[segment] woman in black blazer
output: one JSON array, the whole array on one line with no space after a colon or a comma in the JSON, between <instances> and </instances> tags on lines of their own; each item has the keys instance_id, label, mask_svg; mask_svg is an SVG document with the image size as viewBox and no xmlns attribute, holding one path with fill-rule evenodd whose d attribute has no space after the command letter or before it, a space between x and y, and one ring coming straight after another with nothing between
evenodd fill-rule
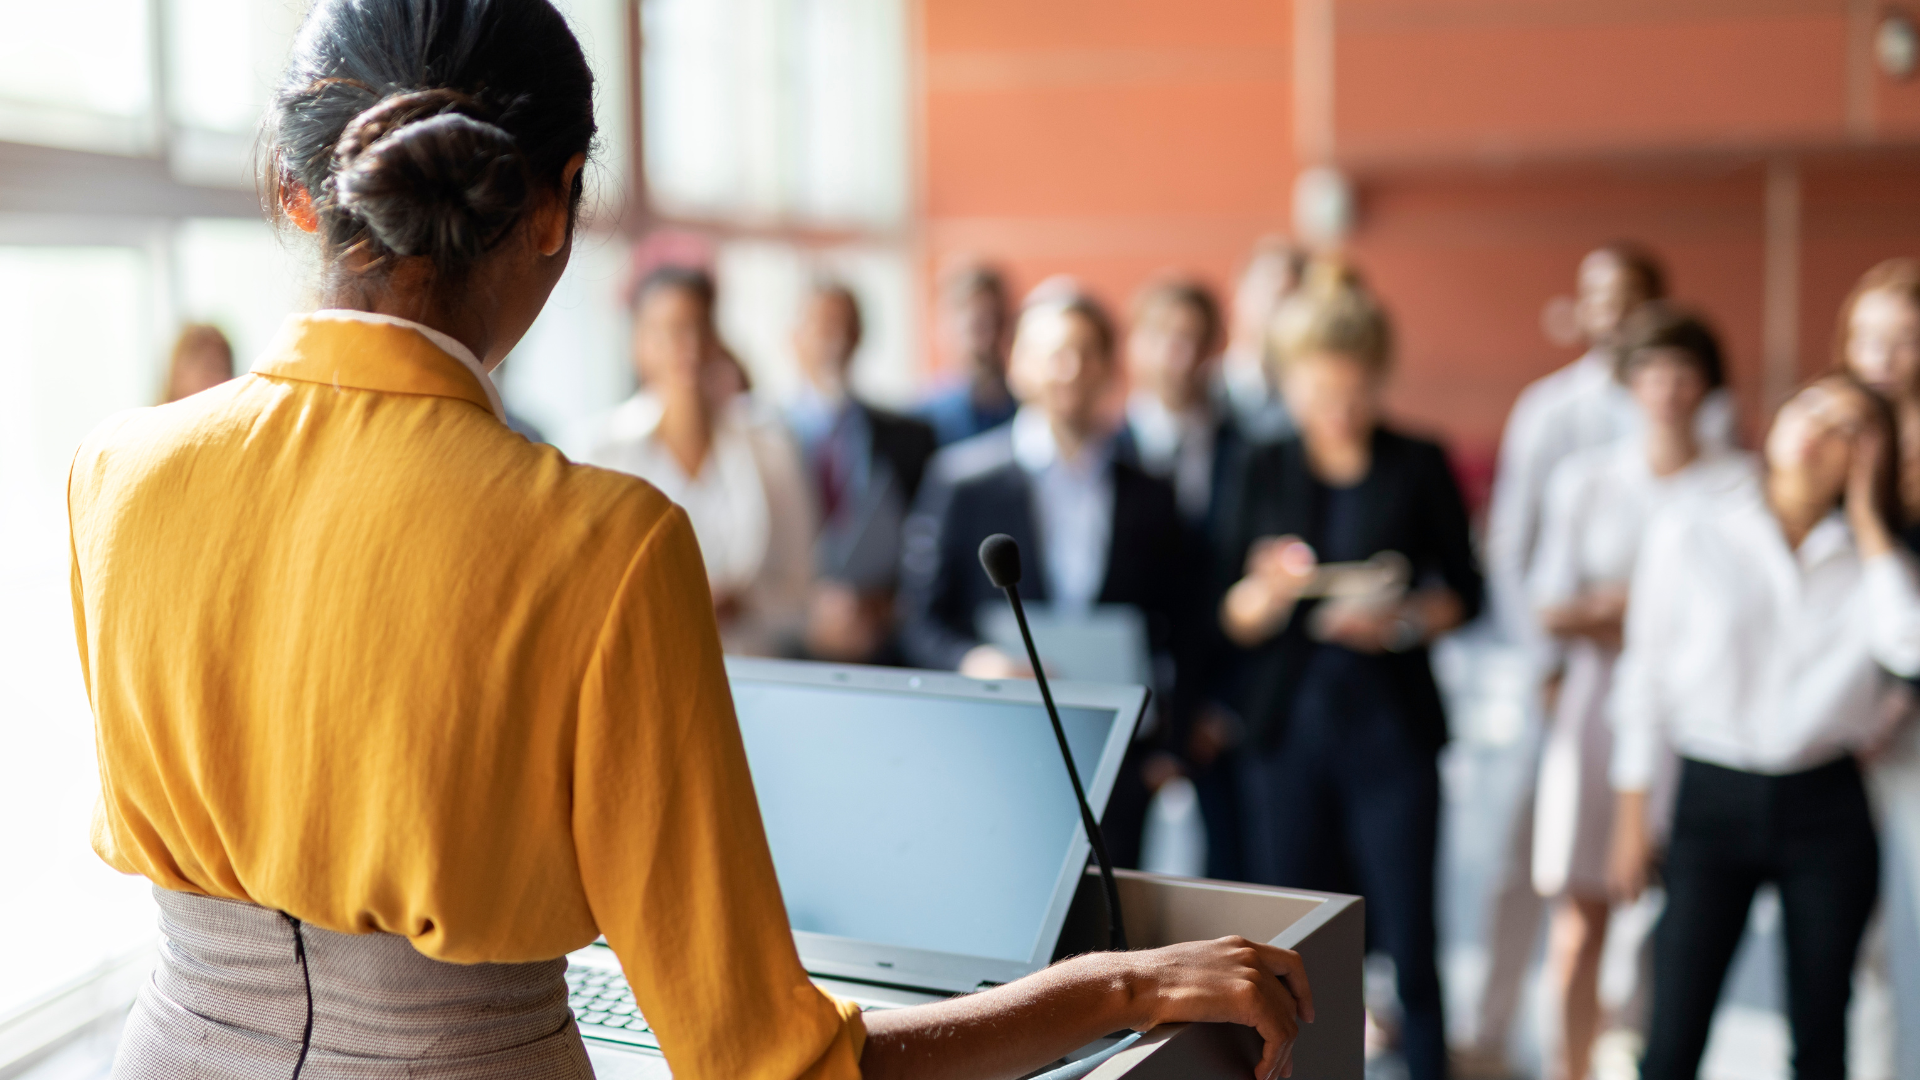
<instances>
[{"instance_id":1,"label":"woman in black blazer","mask_svg":"<svg viewBox=\"0 0 1920 1080\"><path fill-rule=\"evenodd\" d=\"M1349 269L1325 264L1311 270L1308 285L1276 314L1271 350L1298 434L1257 451L1246 470L1226 563L1242 574L1227 592L1220 615L1227 634L1250 652L1241 701L1249 737L1241 774L1248 876L1265 884L1359 891L1366 897L1375 946L1393 956L1405 1020L1402 1042L1412 1080L1441 1080L1446 1074L1444 1027L1435 953L1434 884L1440 795L1436 755L1447 737L1445 711L1429 665L1427 643L1478 613L1484 587L1473 556L1463 501L1439 446L1383 427L1378 417L1392 337L1384 311ZM1356 599L1313 599L1318 564L1367 560L1391 551L1406 559L1406 591Z\"/></svg>"}]
</instances>

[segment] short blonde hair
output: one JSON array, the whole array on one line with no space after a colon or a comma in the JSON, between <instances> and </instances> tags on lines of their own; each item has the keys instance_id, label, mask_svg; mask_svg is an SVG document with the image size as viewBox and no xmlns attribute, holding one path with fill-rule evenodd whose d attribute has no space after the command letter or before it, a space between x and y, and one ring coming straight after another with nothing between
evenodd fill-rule
<instances>
[{"instance_id":1,"label":"short blonde hair","mask_svg":"<svg viewBox=\"0 0 1920 1080\"><path fill-rule=\"evenodd\" d=\"M1270 323L1267 343L1268 365L1277 375L1305 356L1321 353L1337 354L1359 362L1376 376L1385 376L1392 362L1393 336L1388 314L1354 268L1338 260L1318 259L1308 265L1302 287L1283 301Z\"/></svg>"}]
</instances>

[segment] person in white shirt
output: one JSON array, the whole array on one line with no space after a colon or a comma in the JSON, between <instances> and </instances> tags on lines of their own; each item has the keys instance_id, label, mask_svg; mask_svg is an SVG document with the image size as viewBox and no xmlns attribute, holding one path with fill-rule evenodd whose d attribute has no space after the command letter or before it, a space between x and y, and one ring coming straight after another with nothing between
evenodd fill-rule
<instances>
[{"instance_id":1,"label":"person in white shirt","mask_svg":"<svg viewBox=\"0 0 1920 1080\"><path fill-rule=\"evenodd\" d=\"M799 632L812 574L813 512L796 452L777 419L757 415L749 398L734 391L736 375L713 326L714 286L706 271L669 266L652 271L636 291L633 360L641 389L604 419L583 461L644 478L686 511L700 545L726 651L750 655L776 655L789 649Z\"/></svg>"},{"instance_id":2,"label":"person in white shirt","mask_svg":"<svg viewBox=\"0 0 1920 1080\"><path fill-rule=\"evenodd\" d=\"M1255 245L1237 281L1233 295L1226 344L1219 363L1219 396L1235 417L1242 431L1254 440L1268 441L1290 433L1291 423L1268 366L1268 350L1271 322L1283 302L1299 287L1307 262L1305 252L1283 236L1263 236Z\"/></svg>"},{"instance_id":3,"label":"person in white shirt","mask_svg":"<svg viewBox=\"0 0 1920 1080\"><path fill-rule=\"evenodd\" d=\"M1841 308L1834 360L1892 401L1898 429L1904 539L1910 550L1920 550L1920 259L1895 257L1867 270ZM1891 737L1886 751L1874 757L1869 774L1884 831L1886 858L1882 912L1887 924L1884 954L1867 958L1891 977L1898 1029L1920 1033L1920 720L1916 720L1913 696L1902 710L1907 718ZM1920 1038L1900 1045L1910 1061L1920 1061Z\"/></svg>"},{"instance_id":4,"label":"person in white shirt","mask_svg":"<svg viewBox=\"0 0 1920 1080\"><path fill-rule=\"evenodd\" d=\"M1616 735L1610 778L1618 793L1609 876L1616 897L1637 897L1649 879L1652 849L1644 821L1664 741L1681 754L1682 772L1662 874L1668 899L1655 934L1652 1023L1641 1075L1646 1080L1691 1080L1697 1072L1721 986L1759 886L1777 885L1784 915L1788 1003L1797 1078L1841 1080L1846 1074L1846 1016L1855 957L1878 891L1879 847L1856 757L1883 735L1890 675L1920 676L1920 590L1913 559L1896 542L1897 488L1892 414L1884 400L1849 374L1835 372L1812 383L1782 406L1765 443L1765 474L1723 495L1667 506L1649 527L1633 577L1611 712Z\"/></svg>"},{"instance_id":5,"label":"person in white shirt","mask_svg":"<svg viewBox=\"0 0 1920 1080\"><path fill-rule=\"evenodd\" d=\"M1548 482L1539 548L1530 573L1530 597L1542 626L1557 639L1564 659L1564 674L1552 710L1536 788L1532 881L1541 896L1554 900L1546 975L1559 1000L1560 1035L1555 1073L1557 1080L1584 1080L1599 1024L1598 974L1610 913L1606 874L1614 804L1608 773L1613 738L1605 713L1626 610L1628 583L1647 522L1661 506L1730 489L1752 474L1753 462L1742 453L1702 447L1693 427L1706 396L1724 384L1722 353L1714 334L1702 320L1662 301L1641 304L1622 326L1618 348L1623 382L1645 418L1641 435L1576 452L1558 464Z\"/></svg>"},{"instance_id":6,"label":"person in white shirt","mask_svg":"<svg viewBox=\"0 0 1920 1080\"><path fill-rule=\"evenodd\" d=\"M1575 320L1589 350L1575 361L1526 386L1513 406L1502 439L1484 537L1489 606L1505 639L1526 651L1534 677L1524 706L1529 716L1541 715L1540 696L1551 696L1559 659L1551 638L1539 625L1526 584L1538 547L1547 482L1557 464L1582 449L1612 444L1637 427L1637 409L1616 376L1612 341L1626 315L1638 304L1666 296L1666 273L1655 255L1637 243L1615 242L1590 252L1579 264ZM1456 1071L1468 1076L1509 1076L1505 1055L1509 1031L1534 954L1543 907L1531 881L1533 792L1519 798L1503 851L1503 866L1487 913L1488 973L1475 1008L1472 1044L1455 1057ZM1701 407L1696 422L1702 445L1729 448L1733 443L1734 411L1730 395L1718 390Z\"/></svg>"},{"instance_id":7,"label":"person in white shirt","mask_svg":"<svg viewBox=\"0 0 1920 1080\"><path fill-rule=\"evenodd\" d=\"M1180 648L1198 639L1191 623L1197 569L1183 555L1182 527L1172 486L1115 454L1110 399L1118 373L1116 334L1104 308L1070 281L1060 279L1035 290L1018 319L1009 374L1021 407L1011 422L944 449L933 461L906 531L900 598L902 651L913 666L956 670L982 679L1030 675L1026 661L985 640L982 610L1005 610L1006 598L987 578L977 557L980 543L995 532L1011 535L1021 547L1026 571L1018 588L1025 605L1046 605L1062 620L1113 604L1134 608L1144 621L1157 702L1170 707L1184 696ZM1106 844L1117 866L1137 862L1148 794L1145 766L1168 729L1150 716L1128 754L1102 820Z\"/></svg>"}]
</instances>

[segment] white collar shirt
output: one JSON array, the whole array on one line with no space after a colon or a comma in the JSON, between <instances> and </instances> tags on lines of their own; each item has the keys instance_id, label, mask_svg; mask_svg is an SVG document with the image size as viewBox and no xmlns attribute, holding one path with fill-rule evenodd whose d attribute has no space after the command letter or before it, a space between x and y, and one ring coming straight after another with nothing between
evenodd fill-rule
<instances>
[{"instance_id":1,"label":"white collar shirt","mask_svg":"<svg viewBox=\"0 0 1920 1080\"><path fill-rule=\"evenodd\" d=\"M1609 445L1585 449L1566 458L1554 471L1546 492L1540 538L1528 579L1530 599L1536 610L1569 602L1589 588L1628 583L1647 525L1660 508L1676 500L1702 498L1734 488L1751 477L1757 465L1749 454L1710 449L1670 476L1656 476L1649 465L1644 439L1626 438Z\"/></svg>"},{"instance_id":2,"label":"white collar shirt","mask_svg":"<svg viewBox=\"0 0 1920 1080\"><path fill-rule=\"evenodd\" d=\"M1213 459L1218 424L1211 410L1202 405L1174 413L1158 396L1138 391L1129 397L1127 408L1128 420L1143 469L1172 483L1181 515L1191 521L1206 517L1212 499Z\"/></svg>"},{"instance_id":3,"label":"white collar shirt","mask_svg":"<svg viewBox=\"0 0 1920 1080\"><path fill-rule=\"evenodd\" d=\"M1547 489L1553 470L1569 456L1584 449L1610 445L1641 430L1639 410L1615 376L1611 354L1597 348L1529 385L1516 400L1503 433L1488 516L1485 546L1491 605L1497 621L1509 638L1534 650L1540 663L1551 665L1556 654L1533 615L1527 584L1540 543ZM1710 394L1697 415L1696 432L1704 449L1731 449L1736 443L1736 417L1731 396L1723 388Z\"/></svg>"},{"instance_id":4,"label":"white collar shirt","mask_svg":"<svg viewBox=\"0 0 1920 1080\"><path fill-rule=\"evenodd\" d=\"M1011 436L1015 460L1032 483L1034 519L1041 544L1050 601L1059 609L1085 611L1097 601L1106 577L1113 523L1114 489L1111 474L1111 439L1089 446L1074 461L1062 458L1048 419L1039 409L1022 408L1012 421Z\"/></svg>"},{"instance_id":5,"label":"white collar shirt","mask_svg":"<svg viewBox=\"0 0 1920 1080\"><path fill-rule=\"evenodd\" d=\"M1885 730L1891 675L1920 675L1920 597L1911 556L1899 551L1862 561L1844 518L1836 512L1817 524L1796 550L1789 547L1755 477L1718 496L1672 503L1658 513L1645 538L1632 579L1625 642L1609 709L1616 735L1611 779L1618 790L1644 791L1655 777L1663 739L1683 756L1750 773L1785 774L1821 766L1867 745Z\"/></svg>"},{"instance_id":6,"label":"white collar shirt","mask_svg":"<svg viewBox=\"0 0 1920 1080\"><path fill-rule=\"evenodd\" d=\"M688 513L715 591L740 591L754 581L767 557L772 527L766 489L748 432L729 411L714 430L711 448L696 475L689 475L670 449L655 436L665 411L657 398L643 390L619 406L610 416L584 461L644 478Z\"/></svg>"}]
</instances>

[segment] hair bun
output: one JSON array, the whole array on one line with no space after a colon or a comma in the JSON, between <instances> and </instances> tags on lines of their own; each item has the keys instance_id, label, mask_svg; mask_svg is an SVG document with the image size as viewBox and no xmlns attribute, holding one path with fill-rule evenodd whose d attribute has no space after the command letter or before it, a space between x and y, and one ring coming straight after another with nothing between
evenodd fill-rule
<instances>
[{"instance_id":1,"label":"hair bun","mask_svg":"<svg viewBox=\"0 0 1920 1080\"><path fill-rule=\"evenodd\" d=\"M471 98L450 90L429 90L391 96L354 119L336 146L331 187L338 209L364 222L381 245L401 256L426 256L443 265L455 265L481 256L507 235L525 209L530 189L524 157L509 132L479 116L480 108Z\"/></svg>"}]
</instances>

